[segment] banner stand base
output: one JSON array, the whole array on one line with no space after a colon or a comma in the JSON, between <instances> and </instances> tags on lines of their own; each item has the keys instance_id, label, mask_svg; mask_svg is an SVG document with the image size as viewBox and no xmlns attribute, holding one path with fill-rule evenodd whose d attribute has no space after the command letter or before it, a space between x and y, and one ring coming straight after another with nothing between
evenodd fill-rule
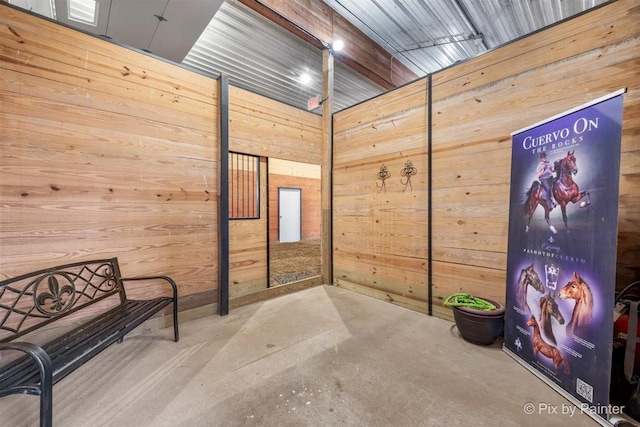
<instances>
[{"instance_id":1,"label":"banner stand base","mask_svg":"<svg viewBox=\"0 0 640 427\"><path fill-rule=\"evenodd\" d=\"M502 350L515 360L517 362L553 389L577 408L580 408L583 402L581 402L538 371L534 369L526 363L516 354L503 345ZM615 416L607 420L601 417L596 414L592 414L588 412L584 412L588 415L596 422L605 427L611 427L617 425L618 422L622 421L629 422L628 420ZM615 421L615 424L611 423Z\"/></svg>"}]
</instances>

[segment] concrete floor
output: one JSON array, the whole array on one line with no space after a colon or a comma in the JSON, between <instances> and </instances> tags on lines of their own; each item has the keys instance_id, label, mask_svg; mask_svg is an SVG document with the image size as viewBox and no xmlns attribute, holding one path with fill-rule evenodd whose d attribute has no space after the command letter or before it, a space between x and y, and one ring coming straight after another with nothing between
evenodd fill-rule
<instances>
[{"instance_id":1,"label":"concrete floor","mask_svg":"<svg viewBox=\"0 0 640 427\"><path fill-rule=\"evenodd\" d=\"M563 408L576 408L502 351L500 342L488 347L473 345L461 339L452 323L331 286L319 286L313 288L233 310L227 317L211 316L180 324L180 343L173 343L171 328L132 336L119 345L114 345L54 387L54 426L61 426L348 426L594 426L599 425L577 408L573 416L561 413ZM0 426L36 426L38 421L38 398L31 396L11 396L0 399ZM541 406L558 407L558 414L538 410ZM525 414L524 406L533 402L534 415Z\"/></svg>"}]
</instances>

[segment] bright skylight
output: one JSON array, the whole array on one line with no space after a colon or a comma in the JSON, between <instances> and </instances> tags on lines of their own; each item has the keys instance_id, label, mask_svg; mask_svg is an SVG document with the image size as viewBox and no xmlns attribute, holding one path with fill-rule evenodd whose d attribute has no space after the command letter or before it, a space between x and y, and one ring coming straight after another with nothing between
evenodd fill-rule
<instances>
[{"instance_id":1,"label":"bright skylight","mask_svg":"<svg viewBox=\"0 0 640 427\"><path fill-rule=\"evenodd\" d=\"M55 6L54 0L9 0L9 3L16 6L32 12L52 19L56 19Z\"/></svg>"},{"instance_id":2,"label":"bright skylight","mask_svg":"<svg viewBox=\"0 0 640 427\"><path fill-rule=\"evenodd\" d=\"M93 26L97 26L98 5L96 0L68 0L68 19Z\"/></svg>"}]
</instances>

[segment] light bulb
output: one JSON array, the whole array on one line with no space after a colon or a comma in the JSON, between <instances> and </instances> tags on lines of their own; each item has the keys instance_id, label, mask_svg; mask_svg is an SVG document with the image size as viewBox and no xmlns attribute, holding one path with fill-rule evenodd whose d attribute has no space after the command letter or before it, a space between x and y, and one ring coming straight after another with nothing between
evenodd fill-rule
<instances>
[{"instance_id":1,"label":"light bulb","mask_svg":"<svg viewBox=\"0 0 640 427\"><path fill-rule=\"evenodd\" d=\"M302 73L299 78L300 82L304 85L308 85L311 81L312 80L310 75L307 73Z\"/></svg>"}]
</instances>

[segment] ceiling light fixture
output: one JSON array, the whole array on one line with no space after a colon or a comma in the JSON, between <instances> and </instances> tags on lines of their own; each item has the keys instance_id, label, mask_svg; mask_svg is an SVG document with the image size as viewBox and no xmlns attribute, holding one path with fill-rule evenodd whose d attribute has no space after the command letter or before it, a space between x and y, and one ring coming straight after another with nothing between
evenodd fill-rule
<instances>
[{"instance_id":1,"label":"ceiling light fixture","mask_svg":"<svg viewBox=\"0 0 640 427\"><path fill-rule=\"evenodd\" d=\"M335 52L337 52L343 49L344 45L344 41L340 39L333 41L332 50Z\"/></svg>"},{"instance_id":2,"label":"ceiling light fixture","mask_svg":"<svg viewBox=\"0 0 640 427\"><path fill-rule=\"evenodd\" d=\"M307 73L304 73L300 75L299 80L303 85L308 85L310 84L312 80L311 76Z\"/></svg>"}]
</instances>

